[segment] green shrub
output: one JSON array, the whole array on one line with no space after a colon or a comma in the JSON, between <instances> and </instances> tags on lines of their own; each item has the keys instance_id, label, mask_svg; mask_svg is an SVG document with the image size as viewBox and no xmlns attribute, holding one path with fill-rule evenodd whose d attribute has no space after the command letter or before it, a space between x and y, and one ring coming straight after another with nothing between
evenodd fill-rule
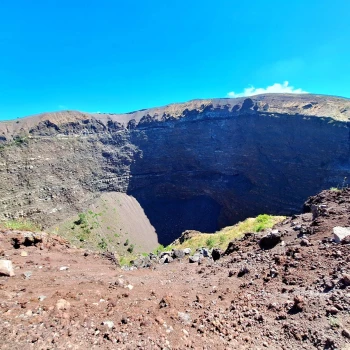
<instances>
[{"instance_id":1,"label":"green shrub","mask_svg":"<svg viewBox=\"0 0 350 350\"><path fill-rule=\"evenodd\" d=\"M128 248L127 250L130 254L133 253L134 249L134 244L131 244Z\"/></svg>"},{"instance_id":2,"label":"green shrub","mask_svg":"<svg viewBox=\"0 0 350 350\"><path fill-rule=\"evenodd\" d=\"M86 215L87 214L81 213L78 214L79 219L75 221L74 222L75 225L81 226L83 227L88 226L88 223Z\"/></svg>"},{"instance_id":3,"label":"green shrub","mask_svg":"<svg viewBox=\"0 0 350 350\"><path fill-rule=\"evenodd\" d=\"M108 245L105 239L103 238L101 238L101 240L98 244L99 248L103 250L106 250Z\"/></svg>"},{"instance_id":4,"label":"green shrub","mask_svg":"<svg viewBox=\"0 0 350 350\"><path fill-rule=\"evenodd\" d=\"M213 248L215 243L215 242L214 238L211 237L207 239L206 242L206 246L209 248Z\"/></svg>"},{"instance_id":5,"label":"green shrub","mask_svg":"<svg viewBox=\"0 0 350 350\"><path fill-rule=\"evenodd\" d=\"M164 251L165 249L163 245L161 244L159 244L157 248L154 249L153 254L158 255L159 253Z\"/></svg>"},{"instance_id":6,"label":"green shrub","mask_svg":"<svg viewBox=\"0 0 350 350\"><path fill-rule=\"evenodd\" d=\"M164 245L160 244L159 245L156 249L153 250L153 254L157 255L162 252L171 250L172 249L171 245L165 247Z\"/></svg>"},{"instance_id":7,"label":"green shrub","mask_svg":"<svg viewBox=\"0 0 350 350\"><path fill-rule=\"evenodd\" d=\"M265 214L260 214L262 215L257 216L255 225L254 225L253 229L255 232L259 232L271 226L271 222L273 219L273 217L269 215Z\"/></svg>"},{"instance_id":8,"label":"green shrub","mask_svg":"<svg viewBox=\"0 0 350 350\"><path fill-rule=\"evenodd\" d=\"M20 145L26 142L27 141L27 137L25 136L16 136L14 139L14 144L16 145Z\"/></svg>"},{"instance_id":9,"label":"green shrub","mask_svg":"<svg viewBox=\"0 0 350 350\"><path fill-rule=\"evenodd\" d=\"M131 265L131 261L134 260L134 257L131 257L121 256L119 260L120 265L123 266L129 266Z\"/></svg>"}]
</instances>

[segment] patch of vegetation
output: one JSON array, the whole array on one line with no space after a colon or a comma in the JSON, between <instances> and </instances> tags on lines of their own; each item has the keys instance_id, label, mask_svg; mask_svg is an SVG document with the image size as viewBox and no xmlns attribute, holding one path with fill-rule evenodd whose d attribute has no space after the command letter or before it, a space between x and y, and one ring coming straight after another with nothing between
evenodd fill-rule
<instances>
[{"instance_id":1,"label":"patch of vegetation","mask_svg":"<svg viewBox=\"0 0 350 350\"><path fill-rule=\"evenodd\" d=\"M30 221L26 220L22 220L18 219L20 220L11 220L4 222L0 223L0 227L6 229L16 230L29 231L35 232L37 231L41 231L41 227L38 225Z\"/></svg>"},{"instance_id":2,"label":"patch of vegetation","mask_svg":"<svg viewBox=\"0 0 350 350\"><path fill-rule=\"evenodd\" d=\"M125 244L124 242L124 246L128 246L129 244L129 239L126 239Z\"/></svg>"},{"instance_id":3,"label":"patch of vegetation","mask_svg":"<svg viewBox=\"0 0 350 350\"><path fill-rule=\"evenodd\" d=\"M105 236L101 230L97 230L101 227L101 213L96 213L90 210L82 213L79 213L77 218L67 222L59 227L53 228L52 233L61 235L69 240L73 244L83 248L106 250L109 246L110 243L113 243L110 236Z\"/></svg>"},{"instance_id":4,"label":"patch of vegetation","mask_svg":"<svg viewBox=\"0 0 350 350\"><path fill-rule=\"evenodd\" d=\"M348 188L347 179L347 177L344 177L341 187L338 183L337 187L332 187L331 186L330 191L339 192L340 192L345 189Z\"/></svg>"},{"instance_id":5,"label":"patch of vegetation","mask_svg":"<svg viewBox=\"0 0 350 350\"><path fill-rule=\"evenodd\" d=\"M80 226L88 226L88 223L86 214L82 213L79 213L78 216L79 217L78 220L74 221L74 224Z\"/></svg>"},{"instance_id":6,"label":"patch of vegetation","mask_svg":"<svg viewBox=\"0 0 350 350\"><path fill-rule=\"evenodd\" d=\"M271 216L266 214L262 214L258 216L257 216L255 220L256 220L256 223L252 229L253 232L259 232L267 228L271 228L275 223L274 220L274 216Z\"/></svg>"},{"instance_id":7,"label":"patch of vegetation","mask_svg":"<svg viewBox=\"0 0 350 350\"><path fill-rule=\"evenodd\" d=\"M121 256L119 260L120 265L123 266L129 266L131 265L131 261L135 260L135 257L130 255L131 256Z\"/></svg>"},{"instance_id":8,"label":"patch of vegetation","mask_svg":"<svg viewBox=\"0 0 350 350\"><path fill-rule=\"evenodd\" d=\"M173 247L170 245L165 247L165 246L161 244L156 248L154 249L152 253L156 255L157 255L162 252L171 250Z\"/></svg>"},{"instance_id":9,"label":"patch of vegetation","mask_svg":"<svg viewBox=\"0 0 350 350\"><path fill-rule=\"evenodd\" d=\"M221 234L219 237L219 240L220 244L224 244L226 242L227 236L225 234Z\"/></svg>"},{"instance_id":10,"label":"patch of vegetation","mask_svg":"<svg viewBox=\"0 0 350 350\"><path fill-rule=\"evenodd\" d=\"M332 329L333 328L339 328L341 325L339 319L335 317L331 316L329 318L329 323Z\"/></svg>"},{"instance_id":11,"label":"patch of vegetation","mask_svg":"<svg viewBox=\"0 0 350 350\"><path fill-rule=\"evenodd\" d=\"M105 239L102 237L100 242L98 243L98 247L102 250L106 250L108 245Z\"/></svg>"},{"instance_id":12,"label":"patch of vegetation","mask_svg":"<svg viewBox=\"0 0 350 350\"><path fill-rule=\"evenodd\" d=\"M27 142L28 137L24 136L16 136L14 139L13 144L18 145L19 145L23 144Z\"/></svg>"},{"instance_id":13,"label":"patch of vegetation","mask_svg":"<svg viewBox=\"0 0 350 350\"><path fill-rule=\"evenodd\" d=\"M207 239L206 242L206 246L209 248L213 248L215 244L215 241L213 237L211 237Z\"/></svg>"},{"instance_id":14,"label":"patch of vegetation","mask_svg":"<svg viewBox=\"0 0 350 350\"><path fill-rule=\"evenodd\" d=\"M272 228L272 227L286 218L283 216L274 216L263 214L255 218L249 218L233 226L226 227L219 231L213 234L208 234L202 233L194 236L183 243L178 245L171 245L167 247L160 246L153 252L157 255L157 252L174 249L178 249L191 248L192 252L199 248L204 247L226 249L228 242L232 241L232 240L241 238L245 233L252 232L259 232L265 229Z\"/></svg>"},{"instance_id":15,"label":"patch of vegetation","mask_svg":"<svg viewBox=\"0 0 350 350\"><path fill-rule=\"evenodd\" d=\"M8 141L0 145L0 150L3 150L7 148L8 147L14 146L18 145L17 146L28 143L28 136L24 135L18 135L14 137L12 141Z\"/></svg>"}]
</instances>

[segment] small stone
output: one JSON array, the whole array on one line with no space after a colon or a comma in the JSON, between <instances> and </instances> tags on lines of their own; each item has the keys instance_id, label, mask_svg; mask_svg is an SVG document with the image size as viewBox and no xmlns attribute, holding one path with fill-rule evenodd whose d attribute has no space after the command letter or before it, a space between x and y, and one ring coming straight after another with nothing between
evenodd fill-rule
<instances>
[{"instance_id":1,"label":"small stone","mask_svg":"<svg viewBox=\"0 0 350 350\"><path fill-rule=\"evenodd\" d=\"M159 324L163 324L164 322L164 320L159 316L158 315L155 319L155 321Z\"/></svg>"},{"instance_id":2,"label":"small stone","mask_svg":"<svg viewBox=\"0 0 350 350\"><path fill-rule=\"evenodd\" d=\"M112 321L104 321L103 324L104 325L108 327L110 329L112 329L114 326L114 322Z\"/></svg>"},{"instance_id":3,"label":"small stone","mask_svg":"<svg viewBox=\"0 0 350 350\"><path fill-rule=\"evenodd\" d=\"M327 314L331 314L334 315L338 313L340 311L335 307L331 307L327 309Z\"/></svg>"},{"instance_id":4,"label":"small stone","mask_svg":"<svg viewBox=\"0 0 350 350\"><path fill-rule=\"evenodd\" d=\"M114 283L116 286L123 287L125 286L125 282L124 279L120 278L119 277L115 283Z\"/></svg>"},{"instance_id":5,"label":"small stone","mask_svg":"<svg viewBox=\"0 0 350 350\"><path fill-rule=\"evenodd\" d=\"M0 275L2 275L11 277L15 276L15 275L12 263L10 260L0 260Z\"/></svg>"},{"instance_id":6,"label":"small stone","mask_svg":"<svg viewBox=\"0 0 350 350\"><path fill-rule=\"evenodd\" d=\"M70 303L64 299L61 299L57 301L56 306L57 310L68 310L70 307Z\"/></svg>"},{"instance_id":7,"label":"small stone","mask_svg":"<svg viewBox=\"0 0 350 350\"><path fill-rule=\"evenodd\" d=\"M39 302L40 301L44 301L47 297L44 295L42 295L38 297Z\"/></svg>"},{"instance_id":8,"label":"small stone","mask_svg":"<svg viewBox=\"0 0 350 350\"><path fill-rule=\"evenodd\" d=\"M350 339L350 331L349 330L344 328L342 331L342 335L347 338Z\"/></svg>"},{"instance_id":9,"label":"small stone","mask_svg":"<svg viewBox=\"0 0 350 350\"><path fill-rule=\"evenodd\" d=\"M159 261L160 264L167 264L172 262L173 260L173 259L170 255L166 254L164 255L163 255Z\"/></svg>"},{"instance_id":10,"label":"small stone","mask_svg":"<svg viewBox=\"0 0 350 350\"><path fill-rule=\"evenodd\" d=\"M184 249L183 250L184 254L186 255L190 255L191 253L191 248L186 248Z\"/></svg>"},{"instance_id":11,"label":"small stone","mask_svg":"<svg viewBox=\"0 0 350 350\"><path fill-rule=\"evenodd\" d=\"M127 289L132 290L134 287L130 284L129 283L126 287Z\"/></svg>"},{"instance_id":12,"label":"small stone","mask_svg":"<svg viewBox=\"0 0 350 350\"><path fill-rule=\"evenodd\" d=\"M63 266L59 268L60 271L64 271L69 269L69 267L65 266Z\"/></svg>"},{"instance_id":13,"label":"small stone","mask_svg":"<svg viewBox=\"0 0 350 350\"><path fill-rule=\"evenodd\" d=\"M344 238L341 242L343 244L350 244L350 236L348 236Z\"/></svg>"},{"instance_id":14,"label":"small stone","mask_svg":"<svg viewBox=\"0 0 350 350\"><path fill-rule=\"evenodd\" d=\"M350 274L343 273L342 276L342 280L346 286L350 286Z\"/></svg>"},{"instance_id":15,"label":"small stone","mask_svg":"<svg viewBox=\"0 0 350 350\"><path fill-rule=\"evenodd\" d=\"M303 256L299 253L294 253L294 259L297 260L302 260L303 258Z\"/></svg>"},{"instance_id":16,"label":"small stone","mask_svg":"<svg viewBox=\"0 0 350 350\"><path fill-rule=\"evenodd\" d=\"M32 310L28 310L25 315L29 317L31 317L33 314Z\"/></svg>"},{"instance_id":17,"label":"small stone","mask_svg":"<svg viewBox=\"0 0 350 350\"><path fill-rule=\"evenodd\" d=\"M24 278L25 279L29 279L32 275L32 271L27 271L22 274L22 275Z\"/></svg>"},{"instance_id":18,"label":"small stone","mask_svg":"<svg viewBox=\"0 0 350 350\"><path fill-rule=\"evenodd\" d=\"M172 252L170 251L163 251L165 252L160 252L159 255L160 258L163 258L165 256L171 256L172 254Z\"/></svg>"},{"instance_id":19,"label":"small stone","mask_svg":"<svg viewBox=\"0 0 350 350\"><path fill-rule=\"evenodd\" d=\"M176 249L175 248L172 252L172 258L177 259L182 259L185 255L184 250Z\"/></svg>"},{"instance_id":20,"label":"small stone","mask_svg":"<svg viewBox=\"0 0 350 350\"><path fill-rule=\"evenodd\" d=\"M182 312L178 312L178 316L179 320L185 324L190 324L191 322L191 318L190 314Z\"/></svg>"},{"instance_id":21,"label":"small stone","mask_svg":"<svg viewBox=\"0 0 350 350\"><path fill-rule=\"evenodd\" d=\"M270 276L273 278L277 277L278 273L279 272L275 269L273 267L270 271Z\"/></svg>"},{"instance_id":22,"label":"small stone","mask_svg":"<svg viewBox=\"0 0 350 350\"><path fill-rule=\"evenodd\" d=\"M246 266L242 266L239 271L237 275L238 277L242 277L250 272L249 268Z\"/></svg>"},{"instance_id":23,"label":"small stone","mask_svg":"<svg viewBox=\"0 0 350 350\"><path fill-rule=\"evenodd\" d=\"M209 256L209 250L206 248L202 248L201 251L200 251L203 256L204 257L208 258Z\"/></svg>"},{"instance_id":24,"label":"small stone","mask_svg":"<svg viewBox=\"0 0 350 350\"><path fill-rule=\"evenodd\" d=\"M182 331L187 338L189 336L189 332L187 330L183 329L182 330Z\"/></svg>"},{"instance_id":25,"label":"small stone","mask_svg":"<svg viewBox=\"0 0 350 350\"><path fill-rule=\"evenodd\" d=\"M195 263L199 261L200 259L200 255L198 254L194 254L194 255L189 257L189 262L191 263Z\"/></svg>"},{"instance_id":26,"label":"small stone","mask_svg":"<svg viewBox=\"0 0 350 350\"><path fill-rule=\"evenodd\" d=\"M304 239L301 240L300 245L303 246L309 246L310 244L308 240L304 238Z\"/></svg>"},{"instance_id":27,"label":"small stone","mask_svg":"<svg viewBox=\"0 0 350 350\"><path fill-rule=\"evenodd\" d=\"M159 303L159 307L161 308L165 308L170 306L170 297L167 295L163 297Z\"/></svg>"},{"instance_id":28,"label":"small stone","mask_svg":"<svg viewBox=\"0 0 350 350\"><path fill-rule=\"evenodd\" d=\"M28 252L24 251L23 252L22 250L20 255L23 257L27 257L28 256Z\"/></svg>"},{"instance_id":29,"label":"small stone","mask_svg":"<svg viewBox=\"0 0 350 350\"><path fill-rule=\"evenodd\" d=\"M294 297L294 302L293 309L299 312L303 310L304 306L304 298L300 295L298 295Z\"/></svg>"}]
</instances>

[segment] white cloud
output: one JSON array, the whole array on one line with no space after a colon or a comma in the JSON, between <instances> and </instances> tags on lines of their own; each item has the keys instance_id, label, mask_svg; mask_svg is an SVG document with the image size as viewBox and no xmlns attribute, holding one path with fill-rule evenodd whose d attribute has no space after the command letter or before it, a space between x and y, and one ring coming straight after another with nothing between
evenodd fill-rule
<instances>
[{"instance_id":1,"label":"white cloud","mask_svg":"<svg viewBox=\"0 0 350 350\"><path fill-rule=\"evenodd\" d=\"M283 84L277 83L274 84L265 88L256 88L253 86L244 89L244 91L240 93L230 92L226 95L232 98L250 96L261 94L272 93L293 93L297 94L308 93L300 88L294 88L294 86L289 85L289 81L285 81Z\"/></svg>"}]
</instances>

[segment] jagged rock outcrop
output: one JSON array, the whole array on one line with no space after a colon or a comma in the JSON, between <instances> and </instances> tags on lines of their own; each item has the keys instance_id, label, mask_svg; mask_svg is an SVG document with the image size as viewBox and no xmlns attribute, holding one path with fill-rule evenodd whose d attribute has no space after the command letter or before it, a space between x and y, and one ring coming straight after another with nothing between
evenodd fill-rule
<instances>
[{"instance_id":1,"label":"jagged rock outcrop","mask_svg":"<svg viewBox=\"0 0 350 350\"><path fill-rule=\"evenodd\" d=\"M305 199L323 189L342 184L350 171L349 136L350 100L317 95L262 95L250 98L199 100L121 115L68 112L50 113L0 124L0 177L0 219L22 216L31 218L48 226L86 207L105 191L125 192L138 200L157 232L161 243L169 243L179 236L186 228L209 232L247 217L262 213L289 214L299 211Z\"/></svg>"}]
</instances>

